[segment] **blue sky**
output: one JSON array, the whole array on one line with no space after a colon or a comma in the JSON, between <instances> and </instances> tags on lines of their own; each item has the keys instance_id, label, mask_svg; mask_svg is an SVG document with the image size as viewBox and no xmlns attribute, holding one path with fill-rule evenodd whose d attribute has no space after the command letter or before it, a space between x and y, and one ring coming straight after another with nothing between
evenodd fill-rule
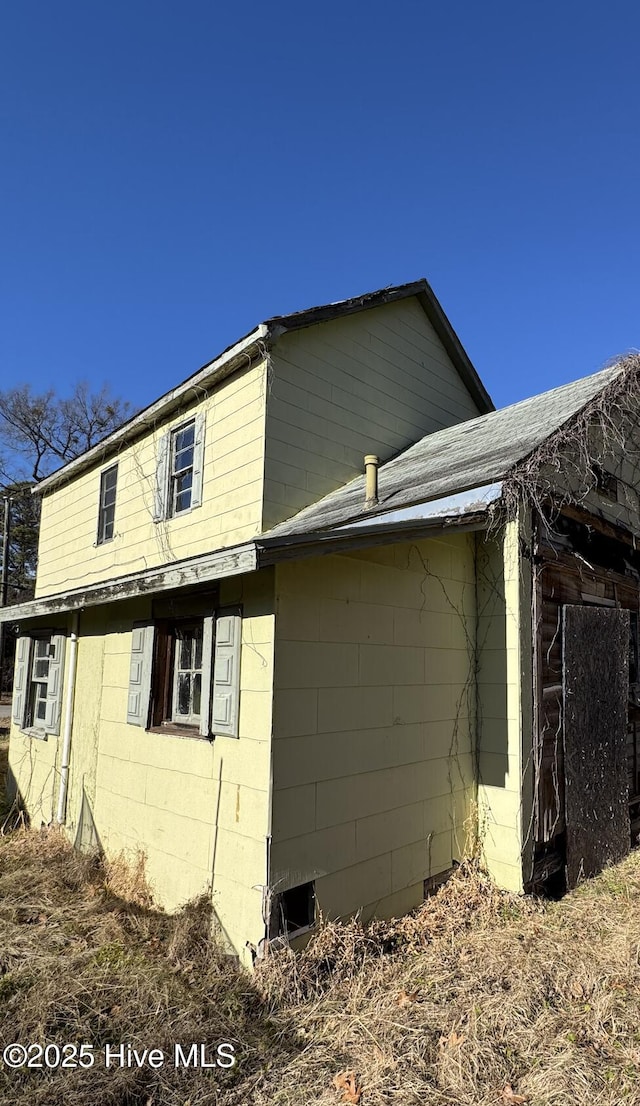
<instances>
[{"instance_id":1,"label":"blue sky","mask_svg":"<svg viewBox=\"0 0 640 1106\"><path fill-rule=\"evenodd\" d=\"M637 184L640 128L639 8L636 4L450 2L447 6L421 2L218 4L212 2L25 0L2 8L0 44L1 388L25 382L62 391L84 377L142 406L185 377L264 318L426 275L496 403L502 405L599 369L610 357L640 345L640 191Z\"/></svg>"}]
</instances>

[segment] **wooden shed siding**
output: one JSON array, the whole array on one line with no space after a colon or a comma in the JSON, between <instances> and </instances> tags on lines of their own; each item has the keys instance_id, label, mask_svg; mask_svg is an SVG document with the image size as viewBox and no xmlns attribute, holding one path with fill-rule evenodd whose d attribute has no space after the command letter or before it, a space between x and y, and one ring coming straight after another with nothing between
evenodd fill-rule
<instances>
[{"instance_id":1,"label":"wooden shed siding","mask_svg":"<svg viewBox=\"0 0 640 1106\"><path fill-rule=\"evenodd\" d=\"M272 526L362 472L364 454L372 452L387 460L425 434L476 416L479 412L417 300L407 300L377 308L357 316L320 324L303 331L284 335L274 347L266 430L264 527Z\"/></svg>"},{"instance_id":2,"label":"wooden shed siding","mask_svg":"<svg viewBox=\"0 0 640 1106\"><path fill-rule=\"evenodd\" d=\"M540 693L539 726L534 751L538 783L536 793L534 832L536 844L540 850L560 840L566 827L565 818L563 731L562 704L564 674L562 609L565 604L576 606L614 604L635 613L639 611L639 590L636 582L602 566L590 566L584 558L578 559L547 544L542 531L538 551L542 562L538 570L539 606L538 644L537 655ZM637 748L635 737L636 728L640 725L640 713L635 705L630 703L628 722L629 792L631 798L638 793L638 772L634 760Z\"/></svg>"}]
</instances>

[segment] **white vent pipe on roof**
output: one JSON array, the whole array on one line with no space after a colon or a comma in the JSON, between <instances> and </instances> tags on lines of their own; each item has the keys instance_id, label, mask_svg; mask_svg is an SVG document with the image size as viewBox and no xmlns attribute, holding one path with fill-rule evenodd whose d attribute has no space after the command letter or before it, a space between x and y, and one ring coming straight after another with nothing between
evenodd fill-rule
<instances>
[{"instance_id":1,"label":"white vent pipe on roof","mask_svg":"<svg viewBox=\"0 0 640 1106\"><path fill-rule=\"evenodd\" d=\"M364 458L366 481L366 490L365 507L368 508L378 505L378 476L379 458L375 455L366 455Z\"/></svg>"}]
</instances>

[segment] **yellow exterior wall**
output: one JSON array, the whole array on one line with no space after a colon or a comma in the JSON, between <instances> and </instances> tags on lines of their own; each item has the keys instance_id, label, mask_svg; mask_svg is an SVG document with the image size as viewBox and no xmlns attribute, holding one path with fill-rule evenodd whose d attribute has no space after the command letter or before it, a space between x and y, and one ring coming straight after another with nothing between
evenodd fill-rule
<instances>
[{"instance_id":1,"label":"yellow exterior wall","mask_svg":"<svg viewBox=\"0 0 640 1106\"><path fill-rule=\"evenodd\" d=\"M109 855L142 851L157 902L171 909L207 889L231 944L241 952L264 935L263 891L267 878L267 839L272 833L270 890L277 892L314 878L320 909L333 917L363 908L365 915L401 913L422 901L424 879L439 874L467 852L477 797L487 863L500 884L521 886L522 674L525 666L517 530L506 528L504 542L476 545L498 585L475 580L476 538L465 534L289 563L220 583L221 605L241 603L244 607L239 740L219 736L213 743L149 732L125 723L132 623L151 616L151 597L81 612L67 831L81 847L99 843ZM111 459L44 497L37 593L42 598L245 541L360 473L366 452L386 460L427 433L477 415L477 409L417 300L410 299L282 336L264 363L234 373L212 392L120 453L114 540L95 545L101 471L115 462ZM199 410L206 412L202 506L174 519L153 523L156 457L160 436ZM13 731L9 762L34 824L51 823L57 802L61 738L38 741ZM481 708L476 744L476 689Z\"/></svg>"},{"instance_id":2,"label":"yellow exterior wall","mask_svg":"<svg viewBox=\"0 0 640 1106\"><path fill-rule=\"evenodd\" d=\"M384 461L428 433L475 416L480 413L416 298L412 298L280 336L267 359L230 375L208 395L198 396L178 414L153 426L133 444L43 496L36 596L43 597L101 582L246 541L362 472L364 454L374 452ZM167 521L153 522L158 442L165 433L198 411L206 415L202 505ZM114 539L96 544L101 471L118 462Z\"/></svg>"},{"instance_id":3,"label":"yellow exterior wall","mask_svg":"<svg viewBox=\"0 0 640 1106\"><path fill-rule=\"evenodd\" d=\"M264 524L267 529L363 472L363 455L375 453L384 461L431 432L480 414L418 301L414 297L284 335L273 349L267 413Z\"/></svg>"},{"instance_id":4,"label":"yellow exterior wall","mask_svg":"<svg viewBox=\"0 0 640 1106\"><path fill-rule=\"evenodd\" d=\"M452 537L279 565L276 574L276 630L273 758L274 762L271 887L275 893L315 878L319 909L333 918L362 908L365 916L403 913L423 900L423 880L447 869L463 854L474 792L471 728L475 701L473 654L475 627L474 535Z\"/></svg>"},{"instance_id":5,"label":"yellow exterior wall","mask_svg":"<svg viewBox=\"0 0 640 1106\"><path fill-rule=\"evenodd\" d=\"M41 597L103 581L251 539L260 531L263 493L266 368L262 363L232 375L220 384L212 394L160 425L102 465L98 465L43 498L36 594ZM197 412L206 412L202 505L177 517L156 523L153 519L157 446L161 435ZM115 517L115 535L112 540L96 546L100 473L117 461L119 465Z\"/></svg>"},{"instance_id":6,"label":"yellow exterior wall","mask_svg":"<svg viewBox=\"0 0 640 1106\"><path fill-rule=\"evenodd\" d=\"M522 890L523 874L522 856L526 812L522 804L522 778L528 755L522 751L531 743L530 694L526 690L526 682L531 687L531 651L525 644L531 640L530 598L527 602L527 568L519 553L520 524L517 519L508 523L497 536L487 539L478 535L478 622L477 637L478 659L478 817L484 858L490 873L499 885L518 892Z\"/></svg>"},{"instance_id":7,"label":"yellow exterior wall","mask_svg":"<svg viewBox=\"0 0 640 1106\"><path fill-rule=\"evenodd\" d=\"M42 741L28 737L12 724L10 732L9 760L8 765L8 792L12 800L17 797L22 808L28 811L31 824L35 829L49 824L54 820L59 784L58 738L50 738Z\"/></svg>"},{"instance_id":8,"label":"yellow exterior wall","mask_svg":"<svg viewBox=\"0 0 640 1106\"><path fill-rule=\"evenodd\" d=\"M53 736L41 739L27 736L11 720L7 788L10 799L17 798L22 808L27 811L32 826L37 829L52 823L56 816L60 778L60 738ZM59 615L53 623L47 620L47 629L62 634L67 633L69 616ZM34 632L39 628L35 621L27 621L20 625L20 634L28 634L32 628ZM68 669L68 651L65 660L64 672L65 688ZM61 718L65 717L66 696L63 696Z\"/></svg>"},{"instance_id":9,"label":"yellow exterior wall","mask_svg":"<svg viewBox=\"0 0 640 1106\"><path fill-rule=\"evenodd\" d=\"M66 830L75 842L84 845L98 844L110 858L124 851L132 861L142 851L155 900L169 910L204 892L212 891L214 908L231 945L244 957L246 940L256 945L264 935L261 888L266 884L266 846L269 812L270 752L274 622L273 615L273 573L268 570L260 574L221 582L220 605L243 605L239 739L217 736L213 742L148 732L126 723L132 622L150 617L150 600L138 600L96 609L81 615ZM46 742L28 738L13 729L9 761L19 790L34 825L53 821L57 802L62 738L50 737Z\"/></svg>"}]
</instances>

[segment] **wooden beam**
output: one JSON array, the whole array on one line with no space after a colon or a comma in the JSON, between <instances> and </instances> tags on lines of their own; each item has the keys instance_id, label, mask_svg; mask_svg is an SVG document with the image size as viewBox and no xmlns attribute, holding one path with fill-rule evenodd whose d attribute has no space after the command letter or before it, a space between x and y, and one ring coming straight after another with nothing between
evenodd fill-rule
<instances>
[{"instance_id":1,"label":"wooden beam","mask_svg":"<svg viewBox=\"0 0 640 1106\"><path fill-rule=\"evenodd\" d=\"M99 605L139 596L176 590L256 570L257 560L255 546L251 543L226 550L219 550L213 553L123 577L119 579L62 594L46 597L0 610L0 621L10 623Z\"/></svg>"}]
</instances>

